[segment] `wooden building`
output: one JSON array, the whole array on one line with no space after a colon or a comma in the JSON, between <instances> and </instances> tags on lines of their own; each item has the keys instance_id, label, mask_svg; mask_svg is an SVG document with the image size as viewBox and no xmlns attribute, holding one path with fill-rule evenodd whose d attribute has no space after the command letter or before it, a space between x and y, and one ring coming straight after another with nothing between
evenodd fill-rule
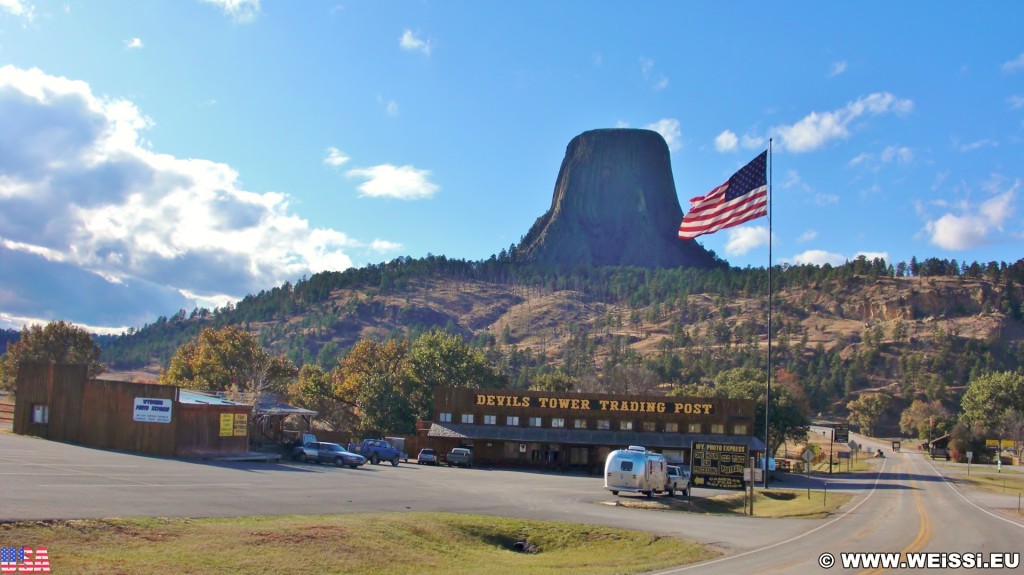
<instances>
[{"instance_id":1,"label":"wooden building","mask_svg":"<svg viewBox=\"0 0 1024 575\"><path fill-rule=\"evenodd\" d=\"M452 388L438 388L435 392L433 421L426 433L429 445L446 454L453 447L472 447L475 462L500 465L565 469L576 468L598 472L610 450L639 445L664 454L670 463L690 463L690 447L694 441L742 444L753 454L764 452L764 443L754 435L755 401L712 398L649 396L630 396Z\"/></svg>"},{"instance_id":2,"label":"wooden building","mask_svg":"<svg viewBox=\"0 0 1024 575\"><path fill-rule=\"evenodd\" d=\"M248 429L252 406L183 390L174 386L88 379L86 366L25 362L20 367L17 382L13 432L93 447L122 450L165 456L197 456L242 454L248 451Z\"/></svg>"}]
</instances>

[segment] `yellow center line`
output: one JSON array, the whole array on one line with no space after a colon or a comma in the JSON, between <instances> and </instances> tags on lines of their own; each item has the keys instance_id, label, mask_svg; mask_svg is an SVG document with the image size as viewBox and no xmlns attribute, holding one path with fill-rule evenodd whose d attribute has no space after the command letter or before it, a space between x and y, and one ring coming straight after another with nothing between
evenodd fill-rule
<instances>
[{"instance_id":1,"label":"yellow center line","mask_svg":"<svg viewBox=\"0 0 1024 575\"><path fill-rule=\"evenodd\" d=\"M932 525L921 496L918 481L914 479L913 483L915 501L920 519L918 532L915 538L905 547L900 552L902 561L907 561L907 554L916 552L923 548L930 539L932 531ZM857 575L878 575L887 571L883 567L870 570L863 571Z\"/></svg>"}]
</instances>

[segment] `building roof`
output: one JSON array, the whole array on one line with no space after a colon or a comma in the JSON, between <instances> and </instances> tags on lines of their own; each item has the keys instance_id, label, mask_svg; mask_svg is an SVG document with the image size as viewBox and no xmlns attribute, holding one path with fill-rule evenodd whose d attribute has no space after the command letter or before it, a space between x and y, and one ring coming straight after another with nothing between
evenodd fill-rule
<instances>
[{"instance_id":1,"label":"building roof","mask_svg":"<svg viewBox=\"0 0 1024 575\"><path fill-rule=\"evenodd\" d=\"M642 445L653 448L690 448L694 441L703 441L711 443L745 444L751 451L765 451L764 443L758 438L750 436L733 436L709 434L692 434L549 428L440 423L432 423L427 437L462 439L485 440L612 446Z\"/></svg>"},{"instance_id":2,"label":"building roof","mask_svg":"<svg viewBox=\"0 0 1024 575\"><path fill-rule=\"evenodd\" d=\"M215 405L238 406L244 406L248 404L228 400L222 397L217 396L184 389L179 389L178 402L185 404L206 404Z\"/></svg>"},{"instance_id":3,"label":"building roof","mask_svg":"<svg viewBox=\"0 0 1024 575\"><path fill-rule=\"evenodd\" d=\"M259 398L254 408L254 413L258 415L273 416L277 415L282 416L292 415L309 416L316 416L318 412L302 408L289 405L282 402L277 398L272 396L264 396Z\"/></svg>"}]
</instances>

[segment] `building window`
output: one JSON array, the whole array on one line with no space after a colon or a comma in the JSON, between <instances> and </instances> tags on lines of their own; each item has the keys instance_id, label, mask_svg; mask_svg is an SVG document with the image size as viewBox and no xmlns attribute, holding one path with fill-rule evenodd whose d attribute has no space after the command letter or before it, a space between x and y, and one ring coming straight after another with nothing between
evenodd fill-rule
<instances>
[{"instance_id":1,"label":"building window","mask_svg":"<svg viewBox=\"0 0 1024 575\"><path fill-rule=\"evenodd\" d=\"M733 435L747 435L747 424L736 424L733 428Z\"/></svg>"},{"instance_id":2,"label":"building window","mask_svg":"<svg viewBox=\"0 0 1024 575\"><path fill-rule=\"evenodd\" d=\"M507 416L506 421L506 425L511 426L519 426L519 417L517 416Z\"/></svg>"},{"instance_id":3,"label":"building window","mask_svg":"<svg viewBox=\"0 0 1024 575\"><path fill-rule=\"evenodd\" d=\"M461 418L461 422L464 424L470 424L474 423L474 415L472 414L462 414Z\"/></svg>"},{"instance_id":4,"label":"building window","mask_svg":"<svg viewBox=\"0 0 1024 575\"><path fill-rule=\"evenodd\" d=\"M542 425L542 418L540 417L530 417L529 420L529 425L532 427L541 427Z\"/></svg>"},{"instance_id":5,"label":"building window","mask_svg":"<svg viewBox=\"0 0 1024 575\"><path fill-rule=\"evenodd\" d=\"M496 425L496 415L484 415L484 424L487 425Z\"/></svg>"},{"instance_id":6,"label":"building window","mask_svg":"<svg viewBox=\"0 0 1024 575\"><path fill-rule=\"evenodd\" d=\"M551 423L551 427L556 428L561 428L565 426L565 422L564 418L552 418Z\"/></svg>"},{"instance_id":7,"label":"building window","mask_svg":"<svg viewBox=\"0 0 1024 575\"><path fill-rule=\"evenodd\" d=\"M656 430L656 426L655 422L643 422L642 424L644 433L645 432L655 432Z\"/></svg>"},{"instance_id":8,"label":"building window","mask_svg":"<svg viewBox=\"0 0 1024 575\"><path fill-rule=\"evenodd\" d=\"M610 430L610 420L598 420L597 423L597 429L600 430Z\"/></svg>"},{"instance_id":9,"label":"building window","mask_svg":"<svg viewBox=\"0 0 1024 575\"><path fill-rule=\"evenodd\" d=\"M665 424L665 429L663 430L667 433L678 433L678 423L674 422L670 422Z\"/></svg>"},{"instance_id":10,"label":"building window","mask_svg":"<svg viewBox=\"0 0 1024 575\"><path fill-rule=\"evenodd\" d=\"M724 434L725 430L724 429L724 424L712 424L711 427L711 433L714 434Z\"/></svg>"},{"instance_id":11,"label":"building window","mask_svg":"<svg viewBox=\"0 0 1024 575\"><path fill-rule=\"evenodd\" d=\"M633 429L633 424L634 422L630 420L631 421L621 421L620 424L620 430L625 431L632 431Z\"/></svg>"},{"instance_id":12,"label":"building window","mask_svg":"<svg viewBox=\"0 0 1024 575\"><path fill-rule=\"evenodd\" d=\"M450 423L452 420L452 414L449 412L442 412L439 416L439 421L443 423Z\"/></svg>"},{"instance_id":13,"label":"building window","mask_svg":"<svg viewBox=\"0 0 1024 575\"><path fill-rule=\"evenodd\" d=\"M38 424L48 424L48 406L40 404L32 404L32 418L31 423Z\"/></svg>"},{"instance_id":14,"label":"building window","mask_svg":"<svg viewBox=\"0 0 1024 575\"><path fill-rule=\"evenodd\" d=\"M698 434L702 432L701 425L700 423L689 423L688 426L688 433L698 433Z\"/></svg>"},{"instance_id":15,"label":"building window","mask_svg":"<svg viewBox=\"0 0 1024 575\"><path fill-rule=\"evenodd\" d=\"M575 419L574 422L574 428L579 429L586 429L587 427L587 423L585 419Z\"/></svg>"}]
</instances>

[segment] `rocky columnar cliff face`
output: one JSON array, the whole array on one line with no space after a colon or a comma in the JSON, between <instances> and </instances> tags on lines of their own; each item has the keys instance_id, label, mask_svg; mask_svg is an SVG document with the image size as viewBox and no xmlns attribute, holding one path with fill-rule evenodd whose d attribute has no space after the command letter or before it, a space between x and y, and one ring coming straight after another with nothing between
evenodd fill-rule
<instances>
[{"instance_id":1,"label":"rocky columnar cliff face","mask_svg":"<svg viewBox=\"0 0 1024 575\"><path fill-rule=\"evenodd\" d=\"M683 215L676 193L667 144L661 135L654 131L635 129L602 129L584 132L569 142L557 179L550 209L535 222L519 247L517 255L524 261L559 266L596 265L626 265L644 267L711 267L721 264L697 242L677 239L677 230Z\"/></svg>"}]
</instances>

